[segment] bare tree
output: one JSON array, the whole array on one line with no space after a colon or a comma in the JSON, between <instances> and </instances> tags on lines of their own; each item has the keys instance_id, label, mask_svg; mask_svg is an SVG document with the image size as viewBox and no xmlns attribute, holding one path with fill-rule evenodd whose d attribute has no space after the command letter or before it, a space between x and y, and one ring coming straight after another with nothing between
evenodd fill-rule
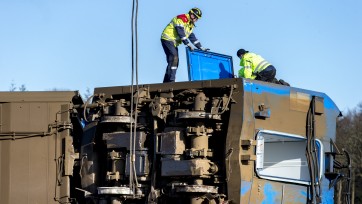
<instances>
[{"instance_id":1,"label":"bare tree","mask_svg":"<svg viewBox=\"0 0 362 204\"><path fill-rule=\"evenodd\" d=\"M55 87L51 89L46 90L49 91L70 91L70 89L62 88L57 88Z\"/></svg>"},{"instance_id":2,"label":"bare tree","mask_svg":"<svg viewBox=\"0 0 362 204\"><path fill-rule=\"evenodd\" d=\"M25 84L23 84L19 87L19 91L23 92L27 91L26 88Z\"/></svg>"},{"instance_id":3,"label":"bare tree","mask_svg":"<svg viewBox=\"0 0 362 204\"><path fill-rule=\"evenodd\" d=\"M86 100L93 94L90 92L90 88L88 87L87 87L86 92L82 95L84 96L84 100Z\"/></svg>"},{"instance_id":4,"label":"bare tree","mask_svg":"<svg viewBox=\"0 0 362 204\"><path fill-rule=\"evenodd\" d=\"M9 91L12 92L16 91L17 87L16 89L16 85L14 81L12 81L9 88Z\"/></svg>"},{"instance_id":5,"label":"bare tree","mask_svg":"<svg viewBox=\"0 0 362 204\"><path fill-rule=\"evenodd\" d=\"M337 126L337 145L342 148L343 148L349 152L351 156L353 181L352 186L352 190L356 190L351 194L354 195L354 203L362 203L362 152L362 102L354 109L349 111L338 121Z\"/></svg>"},{"instance_id":6,"label":"bare tree","mask_svg":"<svg viewBox=\"0 0 362 204\"><path fill-rule=\"evenodd\" d=\"M16 84L13 80L10 85L9 90L10 92L14 92L18 90L22 92L27 91L25 84L23 84L19 87L16 87Z\"/></svg>"}]
</instances>

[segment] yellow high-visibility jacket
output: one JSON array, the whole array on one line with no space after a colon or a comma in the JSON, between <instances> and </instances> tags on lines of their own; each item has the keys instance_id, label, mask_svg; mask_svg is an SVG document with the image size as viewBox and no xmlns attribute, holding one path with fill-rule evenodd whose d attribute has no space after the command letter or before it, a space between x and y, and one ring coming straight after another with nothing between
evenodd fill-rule
<instances>
[{"instance_id":1,"label":"yellow high-visibility jacket","mask_svg":"<svg viewBox=\"0 0 362 204\"><path fill-rule=\"evenodd\" d=\"M271 64L268 62L263 58L261 56L254 53L245 53L242 58L240 62L241 69L240 69L238 73L240 78L241 77L246 78L255 79L257 75L256 74L260 72L266 68Z\"/></svg>"},{"instance_id":2,"label":"yellow high-visibility jacket","mask_svg":"<svg viewBox=\"0 0 362 204\"><path fill-rule=\"evenodd\" d=\"M161 38L161 39L165 40L172 41L176 47L182 43L180 42L184 42L184 44L187 44L187 39L188 39L194 44L195 44L199 43L196 37L193 32L194 27L195 27L193 23L191 21L189 14L182 14L173 18L170 23L166 26L162 33Z\"/></svg>"}]
</instances>

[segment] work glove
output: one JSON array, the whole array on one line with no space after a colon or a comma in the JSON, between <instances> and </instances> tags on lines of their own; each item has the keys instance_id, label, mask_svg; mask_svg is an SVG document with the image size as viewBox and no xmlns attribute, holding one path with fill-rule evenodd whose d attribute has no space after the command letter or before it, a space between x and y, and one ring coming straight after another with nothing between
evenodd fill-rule
<instances>
[{"instance_id":1,"label":"work glove","mask_svg":"<svg viewBox=\"0 0 362 204\"><path fill-rule=\"evenodd\" d=\"M211 49L202 47L200 49L203 51L209 51Z\"/></svg>"},{"instance_id":2,"label":"work glove","mask_svg":"<svg viewBox=\"0 0 362 204\"><path fill-rule=\"evenodd\" d=\"M189 43L188 45L187 43L187 47L191 50L189 51L194 51L194 47Z\"/></svg>"}]
</instances>

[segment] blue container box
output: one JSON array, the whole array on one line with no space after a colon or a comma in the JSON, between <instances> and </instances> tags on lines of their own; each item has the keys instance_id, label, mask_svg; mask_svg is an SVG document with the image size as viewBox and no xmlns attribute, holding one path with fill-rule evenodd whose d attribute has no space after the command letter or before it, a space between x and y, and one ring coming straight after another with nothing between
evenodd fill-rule
<instances>
[{"instance_id":1,"label":"blue container box","mask_svg":"<svg viewBox=\"0 0 362 204\"><path fill-rule=\"evenodd\" d=\"M188 67L188 73L190 81L201 80L219 79L226 78L233 78L234 76L233 64L232 57L230 56L212 52L207 52L200 50L196 50L192 51L188 48L186 48L187 61Z\"/></svg>"}]
</instances>

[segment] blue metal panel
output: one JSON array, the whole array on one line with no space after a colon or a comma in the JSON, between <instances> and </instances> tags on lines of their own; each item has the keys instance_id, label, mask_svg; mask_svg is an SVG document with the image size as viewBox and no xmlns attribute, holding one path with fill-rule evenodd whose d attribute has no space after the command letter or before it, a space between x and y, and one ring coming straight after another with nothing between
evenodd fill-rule
<instances>
[{"instance_id":1,"label":"blue metal panel","mask_svg":"<svg viewBox=\"0 0 362 204\"><path fill-rule=\"evenodd\" d=\"M287 184L283 184L284 190L282 193L283 193L283 203L288 203L303 204L307 203L308 197L310 194L307 193L308 189L308 187L307 186L295 185Z\"/></svg>"},{"instance_id":2,"label":"blue metal panel","mask_svg":"<svg viewBox=\"0 0 362 204\"><path fill-rule=\"evenodd\" d=\"M252 187L252 182L247 181L243 181L241 182L240 195L243 196L245 196L248 192L250 195L250 191Z\"/></svg>"},{"instance_id":3,"label":"blue metal panel","mask_svg":"<svg viewBox=\"0 0 362 204\"><path fill-rule=\"evenodd\" d=\"M212 52L207 52L200 50L189 51L189 48L186 48L186 51L188 66L189 81L202 80L216 79L229 78L233 78L234 74L232 57L230 56L220 54Z\"/></svg>"},{"instance_id":4,"label":"blue metal panel","mask_svg":"<svg viewBox=\"0 0 362 204\"><path fill-rule=\"evenodd\" d=\"M269 184L271 183L266 183L263 188L264 198L261 202L263 204L267 204L282 203L282 195L281 191L280 186Z\"/></svg>"}]
</instances>

